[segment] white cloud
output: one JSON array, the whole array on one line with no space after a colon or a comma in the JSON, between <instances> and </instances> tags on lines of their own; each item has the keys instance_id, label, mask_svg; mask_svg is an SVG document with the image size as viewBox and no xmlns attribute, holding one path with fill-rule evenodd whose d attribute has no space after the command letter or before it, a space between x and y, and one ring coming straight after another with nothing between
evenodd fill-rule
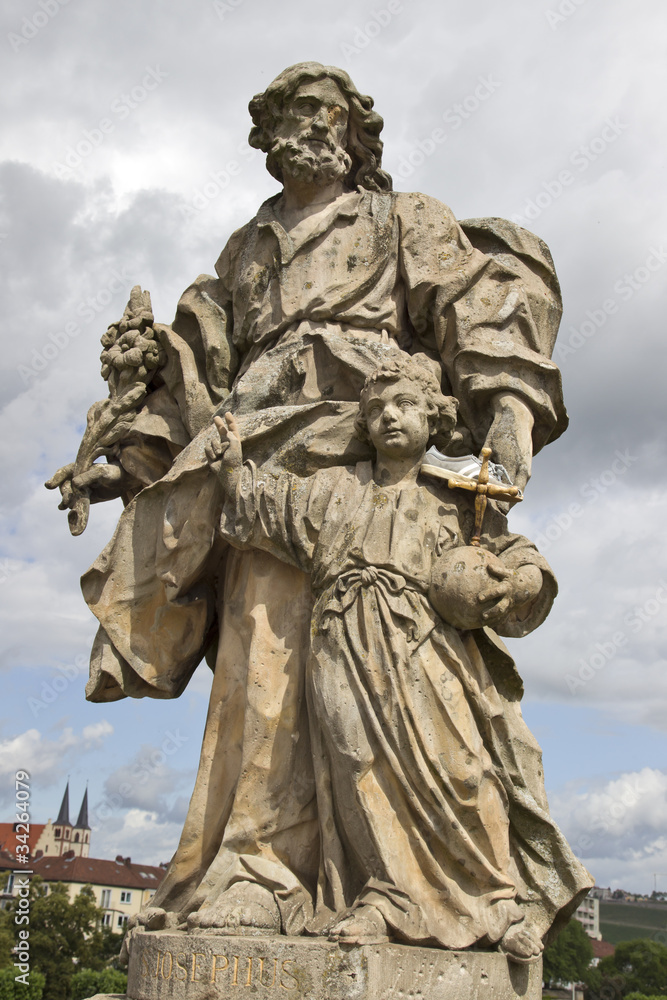
<instances>
[{"instance_id":1,"label":"white cloud","mask_svg":"<svg viewBox=\"0 0 667 1000\"><path fill-rule=\"evenodd\" d=\"M177 793L185 790L189 792L194 784L195 772L191 767L179 768L175 766L189 750L189 737L176 728L166 731L159 744L144 744L130 759L112 772L104 782L104 793L101 799L92 803L90 819L94 830L102 829L111 816L133 809L155 813L161 822L185 820L187 800Z\"/></svg>"},{"instance_id":2,"label":"white cloud","mask_svg":"<svg viewBox=\"0 0 667 1000\"><path fill-rule=\"evenodd\" d=\"M92 724L83 728L82 735L88 746L98 746L102 744L104 740L114 732L113 726L107 720L103 720L98 723Z\"/></svg>"},{"instance_id":3,"label":"white cloud","mask_svg":"<svg viewBox=\"0 0 667 1000\"><path fill-rule=\"evenodd\" d=\"M95 725L85 727L82 734L78 736L71 727L62 728L56 739L48 739L37 728L32 728L16 736L0 741L0 802L7 804L13 801L13 777L18 770L26 771L30 776L30 784L37 788L46 788L61 780L68 763L77 759L84 753L100 745L114 730L108 722L103 721Z\"/></svg>"},{"instance_id":4,"label":"white cloud","mask_svg":"<svg viewBox=\"0 0 667 1000\"><path fill-rule=\"evenodd\" d=\"M95 856L105 858L114 858L119 855L131 858L133 862L154 865L170 861L177 845L183 822L162 819L157 813L137 808L132 808L121 816L113 816L99 830L95 830L91 839L91 847Z\"/></svg>"},{"instance_id":5,"label":"white cloud","mask_svg":"<svg viewBox=\"0 0 667 1000\"><path fill-rule=\"evenodd\" d=\"M635 886L643 891L650 891L648 875L654 871L667 871L667 771L647 767L637 771L624 773L616 777L598 780L583 789L576 786L563 789L550 797L552 813L568 838L575 853L584 860L599 884L629 887ZM623 881L632 877L633 882Z\"/></svg>"},{"instance_id":6,"label":"white cloud","mask_svg":"<svg viewBox=\"0 0 667 1000\"><path fill-rule=\"evenodd\" d=\"M649 483L642 482L641 465L650 461L640 447L634 450L639 459L606 492L592 490L593 481L601 488L608 465L603 455L579 482L570 480L569 497L559 496L536 516L517 510L513 526L536 540L554 569L561 589L548 621L533 636L510 643L531 698L599 707L619 719L667 730L667 540L659 527L666 513L666 498ZM568 513L573 503L578 508L574 516Z\"/></svg>"}]
</instances>

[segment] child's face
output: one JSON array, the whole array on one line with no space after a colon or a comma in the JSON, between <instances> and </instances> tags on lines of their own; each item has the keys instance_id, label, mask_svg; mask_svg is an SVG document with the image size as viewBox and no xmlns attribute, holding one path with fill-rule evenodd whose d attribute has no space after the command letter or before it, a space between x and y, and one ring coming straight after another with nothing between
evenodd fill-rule
<instances>
[{"instance_id":1,"label":"child's face","mask_svg":"<svg viewBox=\"0 0 667 1000\"><path fill-rule=\"evenodd\" d=\"M409 458L416 457L425 451L430 435L424 390L415 382L405 378L393 383L376 382L365 396L364 411L369 435L379 457L390 458Z\"/></svg>"}]
</instances>

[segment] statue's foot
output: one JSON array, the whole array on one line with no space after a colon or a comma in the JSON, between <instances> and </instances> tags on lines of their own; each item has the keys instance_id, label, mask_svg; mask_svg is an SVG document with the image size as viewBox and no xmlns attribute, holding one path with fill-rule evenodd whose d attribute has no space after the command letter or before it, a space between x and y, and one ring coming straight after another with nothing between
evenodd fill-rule
<instances>
[{"instance_id":1,"label":"statue's foot","mask_svg":"<svg viewBox=\"0 0 667 1000\"><path fill-rule=\"evenodd\" d=\"M145 910L140 912L137 916L137 924L142 926L148 931L162 930L176 928L178 921L177 914L166 911L159 907L149 907Z\"/></svg>"},{"instance_id":2,"label":"statue's foot","mask_svg":"<svg viewBox=\"0 0 667 1000\"><path fill-rule=\"evenodd\" d=\"M252 882L240 882L233 885L212 902L204 905L188 917L188 930L213 930L217 933L228 935L271 935L281 933L280 914L273 894L263 886Z\"/></svg>"},{"instance_id":3,"label":"statue's foot","mask_svg":"<svg viewBox=\"0 0 667 1000\"><path fill-rule=\"evenodd\" d=\"M176 929L178 925L178 915L158 907L148 907L130 918L122 944L119 958L122 965L127 965L132 942L138 933L168 929Z\"/></svg>"},{"instance_id":4,"label":"statue's foot","mask_svg":"<svg viewBox=\"0 0 667 1000\"><path fill-rule=\"evenodd\" d=\"M388 941L387 926L383 916L374 906L366 904L355 909L349 914L335 923L329 932L329 938L343 944L366 945L384 943Z\"/></svg>"},{"instance_id":5,"label":"statue's foot","mask_svg":"<svg viewBox=\"0 0 667 1000\"><path fill-rule=\"evenodd\" d=\"M510 926L503 936L499 943L499 949L511 961L522 964L528 964L538 960L543 950L543 944L537 928L525 917L523 920Z\"/></svg>"}]
</instances>

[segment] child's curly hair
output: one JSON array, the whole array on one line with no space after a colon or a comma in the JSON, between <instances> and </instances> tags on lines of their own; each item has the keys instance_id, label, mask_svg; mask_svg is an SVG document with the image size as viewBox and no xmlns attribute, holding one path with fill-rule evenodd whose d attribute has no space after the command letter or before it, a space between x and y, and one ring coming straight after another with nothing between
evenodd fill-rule
<instances>
[{"instance_id":1,"label":"child's curly hair","mask_svg":"<svg viewBox=\"0 0 667 1000\"><path fill-rule=\"evenodd\" d=\"M455 397L443 395L439 381L434 372L432 363L426 355L422 354L411 356L402 351L398 352L367 376L360 394L359 410L355 422L355 435L366 444L370 443L365 410L365 400L371 387L378 382L391 383L406 379L417 384L423 392L427 407L427 414L432 440L438 438L438 444L444 444L451 436L456 424L458 403Z\"/></svg>"}]
</instances>

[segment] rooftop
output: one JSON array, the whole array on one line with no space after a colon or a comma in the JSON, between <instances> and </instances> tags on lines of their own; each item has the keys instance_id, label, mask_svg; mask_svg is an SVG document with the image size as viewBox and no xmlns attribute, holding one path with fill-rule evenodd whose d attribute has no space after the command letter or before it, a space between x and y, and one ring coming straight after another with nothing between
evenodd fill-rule
<instances>
[{"instance_id":1,"label":"rooftop","mask_svg":"<svg viewBox=\"0 0 667 1000\"><path fill-rule=\"evenodd\" d=\"M45 856L34 860L31 867L35 874L50 882L75 882L114 887L144 889L156 889L165 874L165 868L132 863L130 858L117 857L115 861L74 856L70 853L61 857L53 857Z\"/></svg>"},{"instance_id":2,"label":"rooftop","mask_svg":"<svg viewBox=\"0 0 667 1000\"><path fill-rule=\"evenodd\" d=\"M611 956L615 953L615 946L608 941L591 939L591 943L594 957L599 959Z\"/></svg>"},{"instance_id":3,"label":"rooftop","mask_svg":"<svg viewBox=\"0 0 667 1000\"><path fill-rule=\"evenodd\" d=\"M13 823L4 822L0 824L0 851L3 851L11 855L15 854L17 844L24 842L22 841L17 841L16 836L17 831L23 837L23 832L25 825ZM36 845L44 829L46 824L29 823L29 827L28 844L30 848L30 856L34 854ZM16 830L16 826L23 826L23 829Z\"/></svg>"}]
</instances>

